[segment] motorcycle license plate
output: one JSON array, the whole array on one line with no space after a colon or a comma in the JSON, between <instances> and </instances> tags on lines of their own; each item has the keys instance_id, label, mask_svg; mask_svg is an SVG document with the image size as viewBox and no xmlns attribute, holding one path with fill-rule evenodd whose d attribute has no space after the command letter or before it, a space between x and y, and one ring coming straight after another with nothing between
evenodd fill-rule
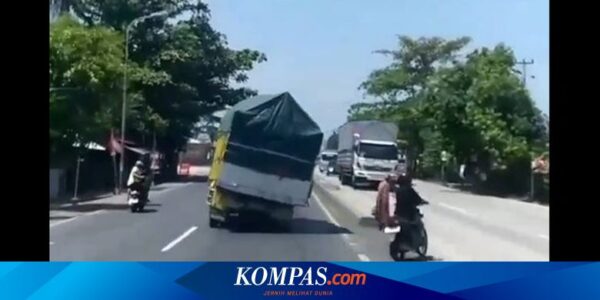
<instances>
[{"instance_id":1,"label":"motorcycle license plate","mask_svg":"<svg viewBox=\"0 0 600 300\"><path fill-rule=\"evenodd\" d=\"M389 234L394 234L400 232L400 226L395 226L397 227L385 227L384 229L384 233Z\"/></svg>"},{"instance_id":2,"label":"motorcycle license plate","mask_svg":"<svg viewBox=\"0 0 600 300\"><path fill-rule=\"evenodd\" d=\"M134 198L130 198L129 201L130 206L132 204L136 204L140 201L138 199Z\"/></svg>"}]
</instances>

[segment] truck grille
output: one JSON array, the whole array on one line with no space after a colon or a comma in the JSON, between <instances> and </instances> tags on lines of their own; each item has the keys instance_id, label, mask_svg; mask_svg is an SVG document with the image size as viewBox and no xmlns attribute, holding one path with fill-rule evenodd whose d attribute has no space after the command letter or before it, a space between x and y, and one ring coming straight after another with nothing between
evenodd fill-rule
<instances>
[{"instance_id":1,"label":"truck grille","mask_svg":"<svg viewBox=\"0 0 600 300\"><path fill-rule=\"evenodd\" d=\"M392 171L392 168L383 167L377 166L364 166L364 168L363 169L367 171L375 171L384 172L388 172Z\"/></svg>"}]
</instances>

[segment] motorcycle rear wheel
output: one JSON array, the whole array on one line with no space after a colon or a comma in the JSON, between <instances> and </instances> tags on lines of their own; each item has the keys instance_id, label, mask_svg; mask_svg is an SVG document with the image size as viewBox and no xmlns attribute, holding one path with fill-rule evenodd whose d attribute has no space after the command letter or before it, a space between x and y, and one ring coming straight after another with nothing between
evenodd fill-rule
<instances>
[{"instance_id":1,"label":"motorcycle rear wheel","mask_svg":"<svg viewBox=\"0 0 600 300\"><path fill-rule=\"evenodd\" d=\"M408 252L404 245L401 245L402 241L401 242L401 237L397 234L394 240L390 243L389 248L390 255L394 261L400 261L405 259L405 254Z\"/></svg>"},{"instance_id":2,"label":"motorcycle rear wheel","mask_svg":"<svg viewBox=\"0 0 600 300\"><path fill-rule=\"evenodd\" d=\"M422 257L425 257L427 253L428 247L428 238L426 230L424 226L421 226L419 234L420 240L420 244L416 249L417 254Z\"/></svg>"}]
</instances>

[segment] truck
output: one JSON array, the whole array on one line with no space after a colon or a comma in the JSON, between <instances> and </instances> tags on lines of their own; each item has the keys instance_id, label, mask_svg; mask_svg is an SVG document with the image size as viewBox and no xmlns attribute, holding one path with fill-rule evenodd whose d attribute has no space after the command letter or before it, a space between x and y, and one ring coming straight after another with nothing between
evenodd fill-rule
<instances>
[{"instance_id":1,"label":"truck","mask_svg":"<svg viewBox=\"0 0 600 300\"><path fill-rule=\"evenodd\" d=\"M371 185L376 184L382 180L393 171L398 163L398 150L397 139L398 129L396 125L392 123L373 120L367 121L356 121L348 122L338 128L338 155L336 168L339 175L340 182L344 185L350 185L355 188L361 185Z\"/></svg>"},{"instance_id":2,"label":"truck","mask_svg":"<svg viewBox=\"0 0 600 300\"><path fill-rule=\"evenodd\" d=\"M177 168L177 173L181 180L191 180L201 178L206 178L210 164L210 160L212 152L212 145L210 141L194 139L193 138L188 140L185 149L179 153L179 156Z\"/></svg>"},{"instance_id":3,"label":"truck","mask_svg":"<svg viewBox=\"0 0 600 300\"><path fill-rule=\"evenodd\" d=\"M209 190L207 200L209 208L209 226L233 225L234 229L243 220L264 219L265 216L288 228L293 218L294 206L308 206L313 184L312 177L323 136L319 127L301 107L289 93L285 92L277 95L259 95L242 101L231 107L222 118L217 135L214 155L209 176Z\"/></svg>"}]
</instances>

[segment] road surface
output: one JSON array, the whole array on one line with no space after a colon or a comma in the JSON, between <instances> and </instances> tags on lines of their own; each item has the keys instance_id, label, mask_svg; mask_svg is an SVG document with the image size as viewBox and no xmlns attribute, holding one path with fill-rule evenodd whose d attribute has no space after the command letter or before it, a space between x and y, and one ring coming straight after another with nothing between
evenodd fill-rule
<instances>
[{"instance_id":1,"label":"road surface","mask_svg":"<svg viewBox=\"0 0 600 300\"><path fill-rule=\"evenodd\" d=\"M337 221L330 219L331 213L323 211L322 200L311 199L310 207L296 209L291 232L274 232L268 224L250 227L242 233L220 228L209 228L206 202L207 184L199 183L172 184L167 188L159 186L149 194L151 200L144 213L130 213L122 198L117 198L96 204L80 205L51 211L50 236L50 260L101 261L109 260L176 261L221 261L228 260L249 261L253 260L274 261L294 260L299 261L345 261L390 260L387 254L387 237L369 229L364 237L364 228L356 230L357 225L346 227ZM377 244L372 246L373 236Z\"/></svg>"},{"instance_id":2,"label":"road surface","mask_svg":"<svg viewBox=\"0 0 600 300\"><path fill-rule=\"evenodd\" d=\"M430 205L421 207L429 238L429 254L438 259L449 261L549 261L549 208L538 204L521 202L517 200L471 194L434 183L415 180L415 188L423 198L430 202ZM375 189L354 189L348 186L342 186L336 176L325 176L315 172L315 179L322 192L336 199L355 215L362 222L375 222L371 216L371 209L374 205L376 194Z\"/></svg>"},{"instance_id":3,"label":"road surface","mask_svg":"<svg viewBox=\"0 0 600 300\"><path fill-rule=\"evenodd\" d=\"M296 208L290 232L275 231L268 223L252 227L238 233L222 228L209 228L206 202L207 184L202 182L165 184L154 187L150 194L151 200L144 213L130 213L123 197L119 196L70 207L55 208L50 211L50 260L100 261L107 260L180 261L255 261L391 261L388 251L389 237L379 231L370 213L375 197L374 190L356 190L339 184L336 178L316 174L314 191L309 207ZM549 257L548 208L507 199L478 196L419 181L415 188L432 204L422 208L429 237L429 259L449 261L513 261L524 260L547 261Z\"/></svg>"}]
</instances>

